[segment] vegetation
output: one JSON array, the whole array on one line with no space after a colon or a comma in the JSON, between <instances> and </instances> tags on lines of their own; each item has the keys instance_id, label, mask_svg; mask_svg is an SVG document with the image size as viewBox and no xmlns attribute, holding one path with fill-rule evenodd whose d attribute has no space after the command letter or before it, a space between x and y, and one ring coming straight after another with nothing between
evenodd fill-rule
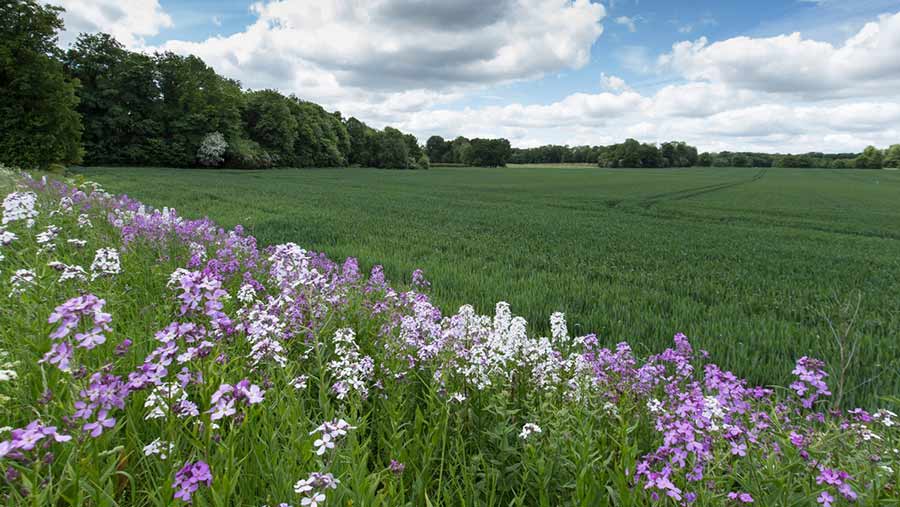
<instances>
[{"instance_id":1,"label":"vegetation","mask_svg":"<svg viewBox=\"0 0 900 507\"><path fill-rule=\"evenodd\" d=\"M64 73L56 44L56 33L62 26L57 7L43 6L32 0L0 0L0 163L47 167L52 163L73 164L81 159L81 120L74 110L78 100L76 93L79 84Z\"/></svg>"},{"instance_id":2,"label":"vegetation","mask_svg":"<svg viewBox=\"0 0 900 507\"><path fill-rule=\"evenodd\" d=\"M3 270L0 291L12 295L0 316L0 424L15 428L0 435L0 461L5 469L0 498L8 505L288 505L443 506L618 505L828 505L839 502L886 506L898 502L900 422L890 409L839 411L838 392L817 359L798 357L789 388L754 387L714 364L681 333L658 355L636 355L627 343L602 348L596 335L571 327L562 313L551 314L548 335L527 334L524 322L502 301L486 316L467 306L445 317L432 304L423 272L412 272L409 288L392 288L377 265L367 278L353 258L338 263L289 243L262 249L239 228L227 232L208 220L184 220L172 211L152 210L129 198L111 196L94 184L33 180L3 173ZM244 195L244 205L261 202Z\"/></svg>"},{"instance_id":3,"label":"vegetation","mask_svg":"<svg viewBox=\"0 0 900 507\"><path fill-rule=\"evenodd\" d=\"M629 138L624 143L607 146L566 146L550 145L525 149L513 148L508 162L516 164L596 163L601 167L613 168L618 167L648 168L683 167L697 166L704 167L745 167L766 168L771 167L794 168L876 169L900 167L900 145L894 145L885 150L869 147L861 154L847 153L835 154L811 153L798 155L739 152L698 153L696 148L681 142L674 141L658 145L643 143Z\"/></svg>"},{"instance_id":4,"label":"vegetation","mask_svg":"<svg viewBox=\"0 0 900 507\"><path fill-rule=\"evenodd\" d=\"M788 383L792 359L813 352L827 361L836 377L841 354L822 312L834 323L850 321L840 305L860 296L860 311L848 337L860 343L845 383L849 404L873 404L877 393L900 392L900 356L893 345L900 322L900 230L900 172L867 171L706 169L602 170L596 168L487 170L457 167L420 173L380 173L359 169L256 172L110 168L84 170L84 174L107 187L157 205L173 206L189 217L216 216L225 226L244 225L263 246L293 241L336 258L357 255L365 268L382 263L389 278L402 279L421 267L435 283L430 294L445 312L471 302L479 312L490 312L498 299L508 301L536 332L547 332L546 316L555 311L566 312L572 330L597 332L604 345L627 337L642 355L665 348L672 329L684 332L717 363L761 385Z\"/></svg>"},{"instance_id":5,"label":"vegetation","mask_svg":"<svg viewBox=\"0 0 900 507\"><path fill-rule=\"evenodd\" d=\"M504 167L510 159L512 149L508 139L484 139L476 138L471 140L464 137L459 137L452 141L447 141L439 136L431 136L426 143L426 149L429 160L435 163L456 164L485 167Z\"/></svg>"}]
</instances>

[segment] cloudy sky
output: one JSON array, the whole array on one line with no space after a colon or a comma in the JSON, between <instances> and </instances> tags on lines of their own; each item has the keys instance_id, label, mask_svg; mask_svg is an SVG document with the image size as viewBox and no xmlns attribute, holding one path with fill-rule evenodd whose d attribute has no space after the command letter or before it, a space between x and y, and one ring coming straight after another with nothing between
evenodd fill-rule
<instances>
[{"instance_id":1,"label":"cloudy sky","mask_svg":"<svg viewBox=\"0 0 900 507\"><path fill-rule=\"evenodd\" d=\"M107 31L134 50L164 50L196 54L222 74L239 80L249 88L274 88L324 105L377 127L391 125L417 134L422 142L430 135L504 136L520 147L548 144L607 144L634 137L644 141L686 140L704 150L805 151L858 151L870 144L885 146L900 142L900 0L694 0L487 0L54 0L67 9L61 45L66 46L81 31Z\"/></svg>"}]
</instances>

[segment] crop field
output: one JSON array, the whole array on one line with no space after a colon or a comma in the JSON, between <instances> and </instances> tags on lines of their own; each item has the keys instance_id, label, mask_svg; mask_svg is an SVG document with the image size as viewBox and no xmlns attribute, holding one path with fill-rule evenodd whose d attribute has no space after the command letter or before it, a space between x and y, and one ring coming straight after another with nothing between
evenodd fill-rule
<instances>
[{"instance_id":1,"label":"crop field","mask_svg":"<svg viewBox=\"0 0 900 507\"><path fill-rule=\"evenodd\" d=\"M155 170L89 170L109 185L55 175L38 177L1 170L0 295L7 300L0 311L0 499L3 505L256 506L580 506L897 505L900 493L900 423L891 376L877 375L870 361L882 360L890 372L895 302L878 290L894 290L891 225L833 210L803 215L795 201L809 193L798 187L815 173L737 171L658 173L652 191L634 190L644 173L534 171L513 179L508 171L406 173L358 170L282 171L268 174ZM888 202L871 172L842 182L823 172L815 202L846 203L847 182L873 186L866 198ZM368 263L391 263L392 282L380 268L310 252L289 241L313 237L320 250L359 247ZM144 188L152 200L185 205L188 217L110 192L114 186ZM763 208L743 209L739 203L763 197L795 206L767 222ZM510 300L532 312L556 309L528 324L509 304L486 302L505 288ZM189 217L203 211L250 224L268 246L241 228ZM751 371L747 364L764 365L760 378L780 380L777 385L755 385L728 370ZM483 308L438 309L433 293L445 307L470 296ZM830 341L818 320L828 316L840 338ZM877 391L848 390L868 373ZM431 266L432 273L404 273L406 261ZM772 328L731 339L758 322ZM589 318L603 332L599 338L586 330ZM826 304L830 291L851 298ZM773 192L752 194L755 185L767 185ZM757 306L741 306L736 291ZM336 187L355 199L337 199Z\"/></svg>"},{"instance_id":2,"label":"crop field","mask_svg":"<svg viewBox=\"0 0 900 507\"><path fill-rule=\"evenodd\" d=\"M564 311L573 330L597 333L604 344L627 338L643 354L667 344L673 331L685 332L717 362L758 383L785 382L793 359L814 352L837 368L841 352L828 321L859 348L853 356L846 352L845 402L871 402L873 393L900 393L900 223L900 176L897 172L766 169L614 170L522 167L513 169L446 168L423 172L384 171L364 169L285 170L264 172L134 168L93 168L81 172L114 192L124 193L156 206L172 206L188 217L210 216L227 227L242 223L263 245L291 241L334 258L357 256L364 267L382 263L389 280L407 280L414 269L422 268L433 283L432 295L443 310L452 312L466 302L485 312L504 299L538 331L548 330L547 317L552 311Z\"/></svg>"}]
</instances>

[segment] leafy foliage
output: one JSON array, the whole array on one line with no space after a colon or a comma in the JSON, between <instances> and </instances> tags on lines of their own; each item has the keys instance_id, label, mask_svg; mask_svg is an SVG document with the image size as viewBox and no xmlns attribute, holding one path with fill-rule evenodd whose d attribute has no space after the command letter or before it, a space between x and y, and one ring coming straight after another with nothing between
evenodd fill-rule
<instances>
[{"instance_id":1,"label":"leafy foliage","mask_svg":"<svg viewBox=\"0 0 900 507\"><path fill-rule=\"evenodd\" d=\"M76 94L78 82L65 74L56 46L56 33L62 26L58 8L39 4L33 0L0 0L0 163L31 167L46 167L53 163L71 164L81 160L82 150L80 142L82 130L81 119L74 109L79 100Z\"/></svg>"}]
</instances>

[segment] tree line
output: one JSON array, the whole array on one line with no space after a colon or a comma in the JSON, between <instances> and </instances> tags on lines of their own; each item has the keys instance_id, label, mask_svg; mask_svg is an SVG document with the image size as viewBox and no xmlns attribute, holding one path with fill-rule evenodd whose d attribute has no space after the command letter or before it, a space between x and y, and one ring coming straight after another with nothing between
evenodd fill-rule
<instances>
[{"instance_id":1,"label":"tree line","mask_svg":"<svg viewBox=\"0 0 900 507\"><path fill-rule=\"evenodd\" d=\"M440 136L430 136L426 143L426 152L432 163L457 164L486 167L501 167L506 165L513 151L510 142L506 139L486 139L478 138L470 139L460 136L452 141L446 140Z\"/></svg>"},{"instance_id":2,"label":"tree line","mask_svg":"<svg viewBox=\"0 0 900 507\"><path fill-rule=\"evenodd\" d=\"M862 169L900 168L900 143L882 150L870 145L861 153L847 153L829 154L814 152L803 154L776 154L753 152L733 152L727 151L698 153L698 149L680 141L665 142L659 145L640 142L632 138L622 143L605 146L574 146L548 145L531 148L512 148L508 162L516 164L586 163L611 168L654 168L699 166L704 167L766 167Z\"/></svg>"},{"instance_id":3,"label":"tree line","mask_svg":"<svg viewBox=\"0 0 900 507\"><path fill-rule=\"evenodd\" d=\"M317 167L360 165L388 168L427 168L430 162L414 136L389 127L379 131L354 118L344 119L340 112L329 112L317 104L271 90L244 90L239 82L219 75L200 58L166 52L151 55L130 51L108 34L82 34L66 52L57 47L57 32L63 28L59 7L41 5L33 0L0 0L0 163L40 167L55 163L63 164L262 168L277 166Z\"/></svg>"},{"instance_id":4,"label":"tree line","mask_svg":"<svg viewBox=\"0 0 900 507\"><path fill-rule=\"evenodd\" d=\"M497 167L512 163L588 163L606 167L684 167L691 166L876 168L900 166L900 144L881 151L870 146L861 154L832 154L699 153L695 147L676 141L655 145L631 140L608 146L546 146L524 149L511 148L509 140L458 137L450 141L434 135L421 147L415 136L388 126L378 131L355 118L327 111L317 104L273 90L245 90L239 82L219 75L200 58L167 52L151 55L130 51L108 34L82 34L67 51L57 47L57 34L63 27L59 7L38 4L35 0L0 0L0 163L36 167L63 164L260 168L277 166L332 167L351 165L384 168L428 168L431 163Z\"/></svg>"}]
</instances>

